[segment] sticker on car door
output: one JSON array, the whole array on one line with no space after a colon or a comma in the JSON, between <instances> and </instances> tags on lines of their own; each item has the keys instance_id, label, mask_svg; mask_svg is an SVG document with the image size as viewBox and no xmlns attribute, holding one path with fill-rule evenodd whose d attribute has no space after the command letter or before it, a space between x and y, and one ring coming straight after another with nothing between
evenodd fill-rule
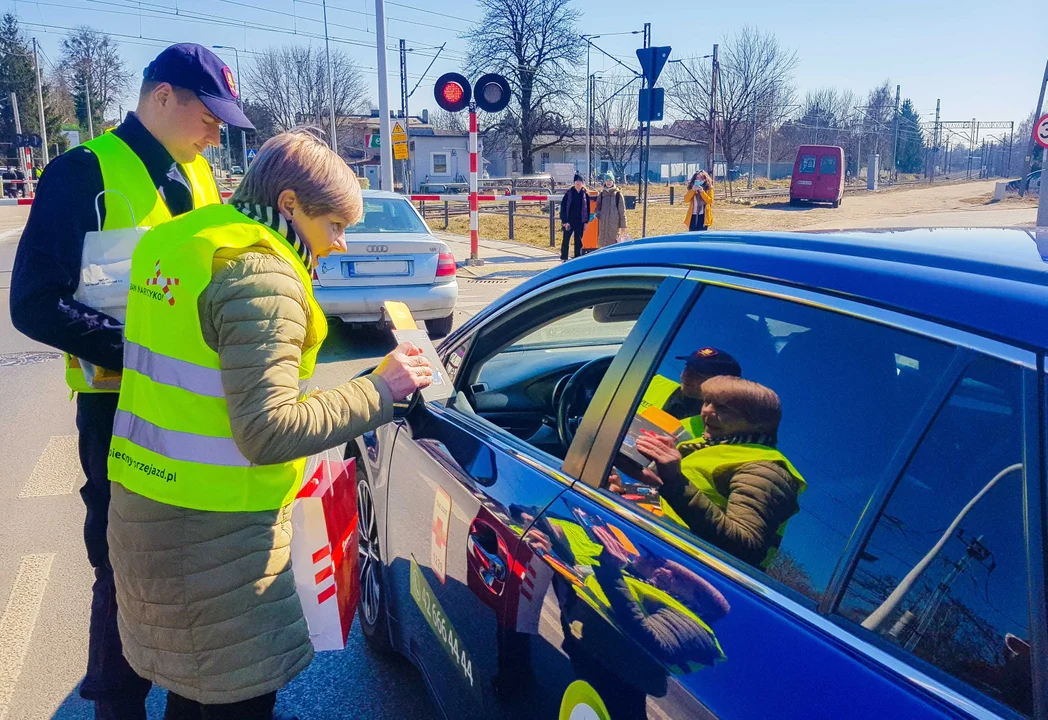
<instances>
[{"instance_id":1,"label":"sticker on car door","mask_svg":"<svg viewBox=\"0 0 1048 720\"><path fill-rule=\"evenodd\" d=\"M444 648L461 670L463 677L469 681L471 689L474 684L471 660L456 631L425 578L414 557L410 558L410 593L431 628Z\"/></svg>"},{"instance_id":2,"label":"sticker on car door","mask_svg":"<svg viewBox=\"0 0 1048 720\"><path fill-rule=\"evenodd\" d=\"M442 584L446 584L446 570L447 550L451 504L450 495L438 487L434 500L433 515L431 529L431 568Z\"/></svg>"}]
</instances>

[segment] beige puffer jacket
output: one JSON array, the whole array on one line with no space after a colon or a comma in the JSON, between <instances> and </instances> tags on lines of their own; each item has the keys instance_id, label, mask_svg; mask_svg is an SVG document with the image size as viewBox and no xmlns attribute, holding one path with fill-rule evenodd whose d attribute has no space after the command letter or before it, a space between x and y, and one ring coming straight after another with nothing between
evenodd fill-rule
<instances>
[{"instance_id":1,"label":"beige puffer jacket","mask_svg":"<svg viewBox=\"0 0 1048 720\"><path fill-rule=\"evenodd\" d=\"M275 511L222 513L196 511L158 503L113 484L109 528L110 554L116 580L120 632L126 658L138 674L183 696L209 705L237 702L280 689L310 663L313 653L290 567L290 506ZM392 399L384 380L371 374L300 401L298 366L308 324L308 308L304 286L288 262L260 247L222 251L215 255L213 281L198 301L205 342L219 353L234 438L245 457L258 464L279 463L340 445L392 419Z\"/></svg>"}]
</instances>

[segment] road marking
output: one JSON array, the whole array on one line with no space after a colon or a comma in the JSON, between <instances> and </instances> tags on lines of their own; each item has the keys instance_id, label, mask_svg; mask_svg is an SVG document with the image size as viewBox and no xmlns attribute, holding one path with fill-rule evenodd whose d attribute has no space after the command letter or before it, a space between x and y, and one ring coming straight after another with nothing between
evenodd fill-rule
<instances>
[{"instance_id":1,"label":"road marking","mask_svg":"<svg viewBox=\"0 0 1048 720\"><path fill-rule=\"evenodd\" d=\"M0 233L0 243L9 242L11 237L19 238L25 226L20 226Z\"/></svg>"},{"instance_id":2,"label":"road marking","mask_svg":"<svg viewBox=\"0 0 1048 720\"><path fill-rule=\"evenodd\" d=\"M37 461L28 480L18 495L19 498L43 497L72 494L81 477L81 468L79 462L78 435L51 436Z\"/></svg>"},{"instance_id":3,"label":"road marking","mask_svg":"<svg viewBox=\"0 0 1048 720\"><path fill-rule=\"evenodd\" d=\"M28 650L32 634L36 623L54 555L53 553L22 556L7 605L0 620L0 720L6 718Z\"/></svg>"}]
</instances>

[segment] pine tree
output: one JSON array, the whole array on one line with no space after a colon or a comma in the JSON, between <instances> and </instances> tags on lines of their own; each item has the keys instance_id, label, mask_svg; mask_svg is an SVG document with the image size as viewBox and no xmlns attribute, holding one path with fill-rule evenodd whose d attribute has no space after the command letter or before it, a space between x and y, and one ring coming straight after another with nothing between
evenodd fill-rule
<instances>
[{"instance_id":1,"label":"pine tree","mask_svg":"<svg viewBox=\"0 0 1048 720\"><path fill-rule=\"evenodd\" d=\"M920 115L915 111L912 101L907 98L902 105L899 121L898 159L897 164L898 171L904 173L920 173L924 165L924 147L923 134L920 123Z\"/></svg>"}]
</instances>

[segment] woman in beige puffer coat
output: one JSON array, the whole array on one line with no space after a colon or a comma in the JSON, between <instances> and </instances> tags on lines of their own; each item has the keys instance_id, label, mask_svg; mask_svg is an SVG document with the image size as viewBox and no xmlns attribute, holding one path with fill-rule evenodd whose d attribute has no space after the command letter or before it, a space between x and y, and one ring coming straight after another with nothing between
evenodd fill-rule
<instances>
[{"instance_id":1,"label":"woman in beige puffer coat","mask_svg":"<svg viewBox=\"0 0 1048 720\"><path fill-rule=\"evenodd\" d=\"M298 385L302 349L316 346L307 288L289 258L309 266L333 250L345 250L344 227L362 218L362 200L357 180L342 160L309 134L289 133L270 139L259 152L230 203L241 213L238 222L260 222L280 234L293 252L284 257L262 244L241 249L221 248L213 255L211 281L196 301L203 340L220 358L222 388L235 446L253 466L281 464L342 445L392 419L393 404L429 383L432 372L416 347L405 344L386 357L374 373L304 397ZM119 626L125 657L138 674L169 690L166 718L271 718L277 692L309 664L314 654L290 567L291 505L270 511L212 512L165 504L113 483L108 540L119 606Z\"/></svg>"},{"instance_id":2,"label":"woman in beige puffer coat","mask_svg":"<svg viewBox=\"0 0 1048 720\"><path fill-rule=\"evenodd\" d=\"M624 199L620 189L616 186L614 175L609 172L605 174L603 185L597 197L595 215L599 219L597 248L607 247L618 242L620 232L627 228Z\"/></svg>"}]
</instances>

